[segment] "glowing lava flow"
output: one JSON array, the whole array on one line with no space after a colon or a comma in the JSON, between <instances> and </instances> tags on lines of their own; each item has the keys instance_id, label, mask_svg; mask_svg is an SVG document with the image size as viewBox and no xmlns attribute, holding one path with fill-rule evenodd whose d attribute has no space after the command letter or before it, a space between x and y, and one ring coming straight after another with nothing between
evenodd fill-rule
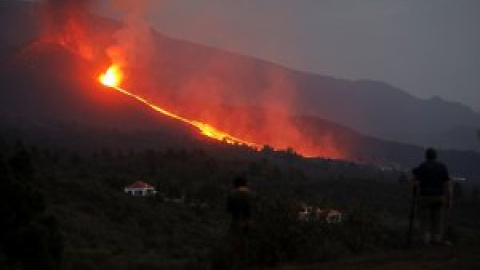
<instances>
[{"instance_id":1,"label":"glowing lava flow","mask_svg":"<svg viewBox=\"0 0 480 270\"><path fill-rule=\"evenodd\" d=\"M252 142L249 142L233 136L225 132L221 131L210 125L202 122L187 119L163 109L143 98L119 87L120 84L123 77L119 67L117 65L113 65L104 73L99 76L99 81L104 85L112 88L126 95L131 97L144 104L148 106L152 109L165 115L183 122L195 127L199 129L202 134L208 137L231 144L242 145L246 145L255 149L260 149L260 145Z\"/></svg>"}]
</instances>

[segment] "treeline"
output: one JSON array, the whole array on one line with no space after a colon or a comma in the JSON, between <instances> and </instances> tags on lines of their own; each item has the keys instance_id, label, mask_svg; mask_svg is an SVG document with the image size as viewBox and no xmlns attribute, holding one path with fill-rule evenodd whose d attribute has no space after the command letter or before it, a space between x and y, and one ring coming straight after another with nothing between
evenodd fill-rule
<instances>
[{"instance_id":1,"label":"treeline","mask_svg":"<svg viewBox=\"0 0 480 270\"><path fill-rule=\"evenodd\" d=\"M278 155L266 152L228 155L216 148L189 148L127 149L103 147L95 150L55 148L0 140L2 154L2 189L1 208L7 219L2 219L2 250L0 261L5 267L20 269L207 269L221 250L228 227L229 217L225 210L225 199L230 190L233 177L240 174L245 175L257 197L255 229L251 236L248 263L256 267L298 263L308 263L337 259L354 254L388 248L403 246L409 206L409 185L401 173L385 172L375 167L331 160L306 160L287 152ZM478 190L461 184L456 187L458 214L457 224L471 228L480 225L472 210L478 207ZM305 222L298 219L299 206L303 203L324 208L334 208L344 213L343 223L329 224L318 220ZM136 181L144 181L155 186L160 195L153 197L130 197L124 193L124 187ZM174 202L163 198L184 198Z\"/></svg>"},{"instance_id":2,"label":"treeline","mask_svg":"<svg viewBox=\"0 0 480 270\"><path fill-rule=\"evenodd\" d=\"M13 152L6 155L3 151L0 157L0 205L0 269L37 269L46 270L60 269L62 261L64 246L58 220L51 212L43 196L37 187L37 175L29 152L22 143L16 143Z\"/></svg>"}]
</instances>

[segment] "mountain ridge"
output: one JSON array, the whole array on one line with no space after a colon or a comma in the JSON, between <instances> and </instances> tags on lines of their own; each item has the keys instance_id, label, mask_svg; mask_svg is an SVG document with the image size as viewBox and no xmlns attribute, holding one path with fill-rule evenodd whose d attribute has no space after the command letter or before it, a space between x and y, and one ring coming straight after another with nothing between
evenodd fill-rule
<instances>
[{"instance_id":1,"label":"mountain ridge","mask_svg":"<svg viewBox=\"0 0 480 270\"><path fill-rule=\"evenodd\" d=\"M185 106L188 106L188 99L206 100L214 99L220 103L244 106L252 105L262 107L282 108L295 114L316 116L354 129L367 135L400 142L449 149L472 150L480 150L480 144L476 135L476 130L480 125L480 114L469 107L457 102L452 102L439 98L422 99L385 82L369 80L349 80L307 72L295 70L270 61L259 59L222 49L169 37L154 31L152 37L154 47L148 67L143 67L134 71L137 78L132 84L141 85L146 81L154 87L143 91L152 98L160 100L170 100L170 104L187 100ZM16 11L21 14L31 12L33 3L19 3L2 2L6 7L1 10L12 10L9 15L4 17L2 32L13 32L9 27ZM90 15L89 22L95 25L94 35L105 37L105 33L112 32L120 26L111 19ZM207 111L211 108L197 108ZM22 36L20 43L26 39ZM101 45L106 48L109 44Z\"/></svg>"},{"instance_id":2,"label":"mountain ridge","mask_svg":"<svg viewBox=\"0 0 480 270\"><path fill-rule=\"evenodd\" d=\"M237 130L239 124L244 123L245 127L263 134L262 144L266 141L279 139L285 132L285 124L301 133L291 135L296 139L309 141L311 145L330 151L332 145L350 155L343 158L365 162L394 163L408 168L414 164L412 157L421 157L423 149L411 143L395 143L318 115L310 118L297 113L297 117L292 118L292 112L299 112L296 103L286 110L280 106L278 113L270 113L276 109L261 105L270 104L283 105L284 98L297 93L277 91L286 85L309 74L295 72L280 66L236 55L225 65L225 55L231 55L227 52L218 52L222 57L217 59L209 54L217 54L216 48L209 48L209 53L193 44L182 43L183 49L174 41L159 35L156 39L165 39L161 51L172 51L152 64L160 80L162 92L149 93L143 89L134 90L169 108L174 108L176 113L205 121L234 134L241 134L242 129ZM84 60L60 46L51 43L32 51L26 58L15 62L16 67L2 66L2 79L5 89L1 94L4 105L2 109L4 115L25 115L23 119L35 119L43 116L48 124L53 119L87 123L93 122L108 128L143 128L160 127L172 134L181 134L187 140L198 139L197 131L166 119L130 101L124 103L125 97L120 98L110 94L106 88L99 85L96 79L99 70L95 63ZM370 85L389 86L384 83L372 81L347 81L319 75L311 78L318 80L311 89L327 89L321 92L334 92L337 88L345 98L355 102L355 98L345 94L364 89L392 96ZM477 174L478 169L473 165L477 160L475 152L445 151L450 156L458 157L454 162L454 171L471 177ZM318 105L319 100L330 107L353 109L345 102L338 104L329 99L320 99L314 95L303 98ZM392 86L391 91L403 98L416 99L407 93L396 91ZM38 91L31 93L32 89L53 90L52 94L44 95ZM325 88L321 86L326 80L338 84ZM215 84L221 86L209 96L209 86L214 89ZM115 23L108 19L98 18L99 21L106 21L113 28ZM223 90L224 82L230 82L233 87ZM13 124L22 123L21 118L12 119ZM350 113L360 113L363 107L358 107ZM185 87L185 81L191 82L192 86ZM285 144L280 149L285 149L293 145ZM245 111L236 116L234 110ZM264 130L272 123L272 131ZM329 108L317 105L326 112ZM227 110L220 108L224 105L229 106ZM308 85L309 81L299 80ZM363 103L367 97L361 96ZM398 121L394 123L404 128ZM223 97L209 99L218 95ZM139 69L132 72L143 71Z\"/></svg>"},{"instance_id":3,"label":"mountain ridge","mask_svg":"<svg viewBox=\"0 0 480 270\"><path fill-rule=\"evenodd\" d=\"M18 132L24 133L28 141L51 144L64 148L78 147L83 148L107 146L112 148L149 147L186 147L203 145L209 147L217 143L198 135L198 130L152 111L143 105L99 84L95 81L84 80L91 65L60 48L49 48L40 52L34 60L21 63L14 68L0 69L0 77L5 89L0 94L2 106L0 119L3 135ZM292 125L298 128L305 140L322 147L332 147L344 155L345 159L363 163L386 164L400 169L413 167L422 155L423 149L414 145L396 143L363 135L352 129L317 117L296 116L290 120ZM256 130L259 135L263 133L262 119L254 116L263 116L267 119L285 119L281 112L273 112L263 108L232 107L231 105L216 106L217 112L229 115L220 122L216 122L216 128L236 132L231 125L247 120L246 125ZM440 155L449 165L454 174L474 179L480 175L478 164L480 157L479 152L451 151L440 151ZM185 116L202 121L208 119L208 115L203 116L194 110ZM84 70L78 78L76 74L80 70ZM60 78L58 74L71 74Z\"/></svg>"}]
</instances>

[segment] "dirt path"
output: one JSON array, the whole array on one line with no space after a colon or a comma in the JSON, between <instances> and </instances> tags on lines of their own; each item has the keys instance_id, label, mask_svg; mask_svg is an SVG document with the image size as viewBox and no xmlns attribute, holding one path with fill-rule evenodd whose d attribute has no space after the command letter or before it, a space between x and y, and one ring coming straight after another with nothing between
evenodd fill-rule
<instances>
[{"instance_id":1,"label":"dirt path","mask_svg":"<svg viewBox=\"0 0 480 270\"><path fill-rule=\"evenodd\" d=\"M318 269L339 270L408 270L464 270L480 270L480 237L476 236L467 238L452 246L418 246L407 249L402 249L368 255L363 255L353 258L336 262L332 262L306 266L292 266L279 268L283 270L314 270Z\"/></svg>"}]
</instances>

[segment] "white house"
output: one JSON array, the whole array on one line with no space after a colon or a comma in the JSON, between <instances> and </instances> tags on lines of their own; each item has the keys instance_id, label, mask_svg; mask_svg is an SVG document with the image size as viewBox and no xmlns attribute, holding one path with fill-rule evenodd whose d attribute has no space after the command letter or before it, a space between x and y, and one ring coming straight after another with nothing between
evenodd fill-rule
<instances>
[{"instance_id":1,"label":"white house","mask_svg":"<svg viewBox=\"0 0 480 270\"><path fill-rule=\"evenodd\" d=\"M133 196L152 196L156 194L157 192L153 186L147 183L139 181L136 182L126 187L125 188L125 193L126 193Z\"/></svg>"},{"instance_id":2,"label":"white house","mask_svg":"<svg viewBox=\"0 0 480 270\"><path fill-rule=\"evenodd\" d=\"M467 181L467 178L465 177L454 176L452 177L451 178L452 181L461 182Z\"/></svg>"}]
</instances>

